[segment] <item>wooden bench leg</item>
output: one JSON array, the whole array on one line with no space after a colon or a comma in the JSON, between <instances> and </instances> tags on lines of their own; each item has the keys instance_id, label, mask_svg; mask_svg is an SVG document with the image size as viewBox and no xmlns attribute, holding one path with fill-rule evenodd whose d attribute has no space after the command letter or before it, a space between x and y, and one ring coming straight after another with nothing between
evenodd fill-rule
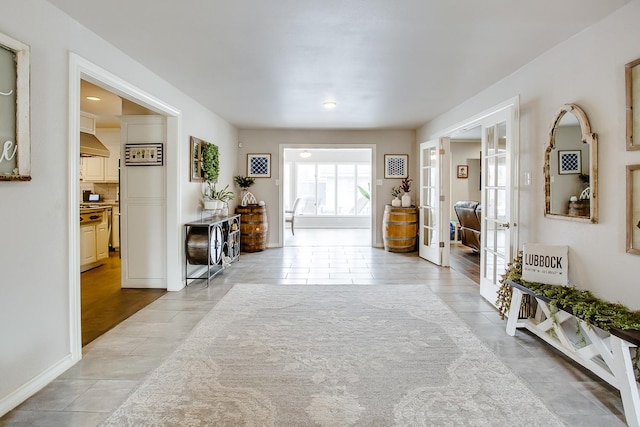
<instances>
[{"instance_id":1,"label":"wooden bench leg","mask_svg":"<svg viewBox=\"0 0 640 427\"><path fill-rule=\"evenodd\" d=\"M614 335L611 335L611 348L614 360L614 374L618 383L618 387L620 391L626 419L628 425L636 427L640 426L640 400L637 382L636 381L630 351L631 345L627 342Z\"/></svg>"}]
</instances>

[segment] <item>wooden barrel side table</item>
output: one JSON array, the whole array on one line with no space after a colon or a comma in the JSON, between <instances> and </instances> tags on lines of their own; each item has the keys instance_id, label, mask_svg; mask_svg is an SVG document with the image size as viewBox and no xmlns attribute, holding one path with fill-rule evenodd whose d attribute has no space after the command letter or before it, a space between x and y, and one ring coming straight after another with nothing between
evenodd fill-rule
<instances>
[{"instance_id":1,"label":"wooden barrel side table","mask_svg":"<svg viewBox=\"0 0 640 427\"><path fill-rule=\"evenodd\" d=\"M418 226L418 212L416 206L408 207L394 207L386 204L383 219L383 239L385 251L394 252L415 252Z\"/></svg>"},{"instance_id":2,"label":"wooden barrel side table","mask_svg":"<svg viewBox=\"0 0 640 427\"><path fill-rule=\"evenodd\" d=\"M246 206L240 206L236 207L236 213L241 215L240 227L241 233L241 251L246 252L255 252L264 250L266 247L268 228L266 206L262 205L248 205Z\"/></svg>"}]
</instances>

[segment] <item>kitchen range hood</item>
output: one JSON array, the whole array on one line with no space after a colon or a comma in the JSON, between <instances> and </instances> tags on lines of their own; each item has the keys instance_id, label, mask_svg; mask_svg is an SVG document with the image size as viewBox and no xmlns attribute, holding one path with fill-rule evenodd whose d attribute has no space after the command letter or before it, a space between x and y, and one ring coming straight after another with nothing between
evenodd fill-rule
<instances>
[{"instance_id":1,"label":"kitchen range hood","mask_svg":"<svg viewBox=\"0 0 640 427\"><path fill-rule=\"evenodd\" d=\"M80 157L110 157L110 152L103 143L99 141L95 135L84 132L80 132Z\"/></svg>"}]
</instances>

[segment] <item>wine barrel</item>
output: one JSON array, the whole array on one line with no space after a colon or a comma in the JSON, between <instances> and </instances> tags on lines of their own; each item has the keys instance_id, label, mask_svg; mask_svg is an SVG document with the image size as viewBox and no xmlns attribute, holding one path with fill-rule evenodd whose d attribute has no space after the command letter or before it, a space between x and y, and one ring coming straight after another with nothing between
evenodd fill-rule
<instances>
[{"instance_id":1,"label":"wine barrel","mask_svg":"<svg viewBox=\"0 0 640 427\"><path fill-rule=\"evenodd\" d=\"M222 231L219 225L211 228L211 238L209 238L209 227L191 227L188 231L186 238L186 253L187 261L193 265L214 265L219 263L222 255Z\"/></svg>"},{"instance_id":2,"label":"wine barrel","mask_svg":"<svg viewBox=\"0 0 640 427\"><path fill-rule=\"evenodd\" d=\"M411 252L415 251L417 230L418 225L417 218L417 209L414 207L402 208L404 207L394 207L390 205L386 205L384 213L383 226L383 239L385 251L393 252Z\"/></svg>"},{"instance_id":3,"label":"wine barrel","mask_svg":"<svg viewBox=\"0 0 640 427\"><path fill-rule=\"evenodd\" d=\"M585 217L590 217L590 199L581 199L583 200L571 201L570 200L569 204L568 216Z\"/></svg>"},{"instance_id":4,"label":"wine barrel","mask_svg":"<svg viewBox=\"0 0 640 427\"><path fill-rule=\"evenodd\" d=\"M241 235L240 244L241 242L241 251L246 252L255 252L264 250L266 246L268 228L266 207L258 205L249 205L245 206L238 206L235 212L241 215L240 225Z\"/></svg>"}]
</instances>

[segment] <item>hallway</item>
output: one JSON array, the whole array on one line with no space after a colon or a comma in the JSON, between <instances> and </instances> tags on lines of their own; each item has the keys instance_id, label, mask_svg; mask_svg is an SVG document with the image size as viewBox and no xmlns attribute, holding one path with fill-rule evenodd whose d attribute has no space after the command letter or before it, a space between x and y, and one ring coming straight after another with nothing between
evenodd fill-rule
<instances>
[{"instance_id":1,"label":"hallway","mask_svg":"<svg viewBox=\"0 0 640 427\"><path fill-rule=\"evenodd\" d=\"M179 292L169 292L85 347L83 360L30 399L0 420L0 426L37 425L94 426L106 418L185 338L205 314L237 283L253 284L310 285L344 284L401 286L405 284L423 284L439 296L466 323L491 351L524 380L541 399L569 425L594 426L622 426L622 406L618 393L599 379L560 356L551 348L526 332L518 332L515 338L505 335L505 322L501 321L494 307L479 296L477 284L453 269L439 268L419 258L416 253L400 254L368 247L307 247L272 249L254 253L243 253L238 261L206 287L204 282L197 282Z\"/></svg>"}]
</instances>

